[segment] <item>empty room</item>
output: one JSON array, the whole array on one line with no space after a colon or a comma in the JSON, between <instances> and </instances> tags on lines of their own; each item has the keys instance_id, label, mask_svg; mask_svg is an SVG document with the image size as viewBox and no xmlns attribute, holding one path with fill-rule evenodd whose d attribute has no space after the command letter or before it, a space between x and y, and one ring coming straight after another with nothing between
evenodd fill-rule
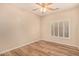
<instances>
[{"instance_id":1,"label":"empty room","mask_svg":"<svg viewBox=\"0 0 79 59\"><path fill-rule=\"evenodd\" d=\"M0 3L0 56L79 56L79 25L78 27L79 23L79 4L77 3Z\"/></svg>"}]
</instances>

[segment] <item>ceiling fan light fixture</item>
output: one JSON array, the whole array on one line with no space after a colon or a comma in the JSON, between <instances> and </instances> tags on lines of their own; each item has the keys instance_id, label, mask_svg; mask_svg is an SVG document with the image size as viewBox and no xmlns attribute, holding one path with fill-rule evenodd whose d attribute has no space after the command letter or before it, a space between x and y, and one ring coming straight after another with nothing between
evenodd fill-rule
<instances>
[{"instance_id":1,"label":"ceiling fan light fixture","mask_svg":"<svg viewBox=\"0 0 79 59\"><path fill-rule=\"evenodd\" d=\"M45 8L43 8L43 11L46 12L48 10Z\"/></svg>"},{"instance_id":2,"label":"ceiling fan light fixture","mask_svg":"<svg viewBox=\"0 0 79 59\"><path fill-rule=\"evenodd\" d=\"M45 8L40 8L41 13L42 12L46 12L48 10Z\"/></svg>"},{"instance_id":3,"label":"ceiling fan light fixture","mask_svg":"<svg viewBox=\"0 0 79 59\"><path fill-rule=\"evenodd\" d=\"M43 8L40 8L41 13L43 10Z\"/></svg>"}]
</instances>

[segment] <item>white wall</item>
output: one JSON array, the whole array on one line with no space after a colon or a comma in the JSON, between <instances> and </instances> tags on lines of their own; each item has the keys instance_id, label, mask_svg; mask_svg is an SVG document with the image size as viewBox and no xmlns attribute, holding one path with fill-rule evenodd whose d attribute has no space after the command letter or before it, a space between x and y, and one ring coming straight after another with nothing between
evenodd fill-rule
<instances>
[{"instance_id":1,"label":"white wall","mask_svg":"<svg viewBox=\"0 0 79 59\"><path fill-rule=\"evenodd\" d=\"M55 13L52 14L47 16L43 17L41 21L41 36L43 37L40 37L44 40L51 41L51 42L55 42L68 45L79 47L79 40L78 35L79 37L78 32L79 34L78 30L79 31L78 27L79 28L78 24L79 25L78 21L79 23L79 8L77 7L74 8L62 11ZM56 38L52 36L51 35L51 24L55 21L61 21L59 20L64 20L62 21L67 20L70 22L70 39L66 39Z\"/></svg>"},{"instance_id":2,"label":"white wall","mask_svg":"<svg viewBox=\"0 0 79 59\"><path fill-rule=\"evenodd\" d=\"M40 18L37 16L29 12L25 11L22 10L18 8L14 5L10 4L0 4L0 47L0 51L2 52L6 50L12 49L23 45L29 43L33 41L35 41L39 40L40 36ZM3 34L1 34L1 33L5 33Z\"/></svg>"}]
</instances>

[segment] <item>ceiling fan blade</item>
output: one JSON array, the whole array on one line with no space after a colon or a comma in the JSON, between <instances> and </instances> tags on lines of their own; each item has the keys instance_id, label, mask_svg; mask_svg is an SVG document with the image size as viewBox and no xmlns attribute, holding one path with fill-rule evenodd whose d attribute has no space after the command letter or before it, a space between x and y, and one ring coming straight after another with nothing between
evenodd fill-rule
<instances>
[{"instance_id":1,"label":"ceiling fan blade","mask_svg":"<svg viewBox=\"0 0 79 59\"><path fill-rule=\"evenodd\" d=\"M35 9L32 10L35 11L39 9L37 8Z\"/></svg>"},{"instance_id":2,"label":"ceiling fan blade","mask_svg":"<svg viewBox=\"0 0 79 59\"><path fill-rule=\"evenodd\" d=\"M47 4L43 3L40 5L44 6Z\"/></svg>"},{"instance_id":3,"label":"ceiling fan blade","mask_svg":"<svg viewBox=\"0 0 79 59\"><path fill-rule=\"evenodd\" d=\"M46 8L49 10L53 10L51 11L56 10L60 8L48 8L50 7Z\"/></svg>"},{"instance_id":4,"label":"ceiling fan blade","mask_svg":"<svg viewBox=\"0 0 79 59\"><path fill-rule=\"evenodd\" d=\"M41 6L43 6L39 3L36 3L36 5Z\"/></svg>"},{"instance_id":5,"label":"ceiling fan blade","mask_svg":"<svg viewBox=\"0 0 79 59\"><path fill-rule=\"evenodd\" d=\"M43 7L47 4L44 3L35 3L39 6Z\"/></svg>"},{"instance_id":6,"label":"ceiling fan blade","mask_svg":"<svg viewBox=\"0 0 79 59\"><path fill-rule=\"evenodd\" d=\"M47 5L52 5L54 3L47 3Z\"/></svg>"}]
</instances>

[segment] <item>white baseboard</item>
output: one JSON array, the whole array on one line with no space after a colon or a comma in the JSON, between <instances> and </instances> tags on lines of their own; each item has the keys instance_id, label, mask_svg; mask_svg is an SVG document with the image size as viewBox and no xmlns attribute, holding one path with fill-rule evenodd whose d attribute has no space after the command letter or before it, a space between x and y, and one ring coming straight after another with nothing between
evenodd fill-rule
<instances>
[{"instance_id":1,"label":"white baseboard","mask_svg":"<svg viewBox=\"0 0 79 59\"><path fill-rule=\"evenodd\" d=\"M8 49L5 50L0 52L0 54L5 53L12 50L19 48L23 46L28 45L35 42L38 42L40 40L35 40L28 43L24 44L23 44L19 46Z\"/></svg>"},{"instance_id":2,"label":"white baseboard","mask_svg":"<svg viewBox=\"0 0 79 59\"><path fill-rule=\"evenodd\" d=\"M65 44L67 43L61 43L54 41L43 39L41 39L49 42L54 42L65 45L71 46L79 49L79 46L75 45Z\"/></svg>"},{"instance_id":3,"label":"white baseboard","mask_svg":"<svg viewBox=\"0 0 79 59\"><path fill-rule=\"evenodd\" d=\"M40 39L39 40L35 40L25 44L23 44L19 46L12 48L8 49L4 51L0 52L0 54L5 53L12 50L19 48L23 46L28 45L32 43L40 41ZM79 47L74 45L65 44L65 45L74 46L72 47L77 47L79 50ZM41 39L42 40L48 41L51 42L50 40ZM53 40L52 42L54 42ZM56 43L58 43L57 41ZM59 44L61 44L60 42ZM63 44L63 43L62 42L62 44Z\"/></svg>"}]
</instances>

